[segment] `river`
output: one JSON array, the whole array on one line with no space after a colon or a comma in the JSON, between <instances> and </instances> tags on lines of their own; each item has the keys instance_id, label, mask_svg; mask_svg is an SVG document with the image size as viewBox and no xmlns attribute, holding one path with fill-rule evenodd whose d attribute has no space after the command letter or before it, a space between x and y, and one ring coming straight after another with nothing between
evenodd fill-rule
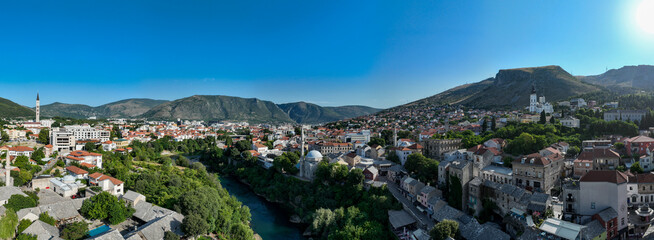
<instances>
[{"instance_id":1,"label":"river","mask_svg":"<svg viewBox=\"0 0 654 240\"><path fill-rule=\"evenodd\" d=\"M221 184L227 191L245 205L249 207L252 216L251 225L252 229L265 240L273 240L277 239L292 240L302 240L306 239L302 235L304 228L300 225L289 222L289 215L282 209L274 203L270 203L263 198L253 193L248 186L230 177L220 177Z\"/></svg>"}]
</instances>

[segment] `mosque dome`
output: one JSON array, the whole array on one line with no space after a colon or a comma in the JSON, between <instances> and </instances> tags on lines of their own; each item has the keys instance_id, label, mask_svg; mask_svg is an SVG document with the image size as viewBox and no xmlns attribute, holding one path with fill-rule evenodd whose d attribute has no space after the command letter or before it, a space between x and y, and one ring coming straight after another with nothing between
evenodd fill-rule
<instances>
[{"instance_id":1,"label":"mosque dome","mask_svg":"<svg viewBox=\"0 0 654 240\"><path fill-rule=\"evenodd\" d=\"M319 151L313 150L307 154L305 158L308 160L319 161L321 161L323 157L323 156Z\"/></svg>"}]
</instances>

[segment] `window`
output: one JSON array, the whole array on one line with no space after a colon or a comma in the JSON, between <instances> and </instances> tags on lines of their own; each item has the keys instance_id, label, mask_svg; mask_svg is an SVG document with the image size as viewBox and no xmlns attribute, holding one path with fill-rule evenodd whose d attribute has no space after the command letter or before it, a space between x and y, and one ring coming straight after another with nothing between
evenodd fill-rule
<instances>
[{"instance_id":1,"label":"window","mask_svg":"<svg viewBox=\"0 0 654 240\"><path fill-rule=\"evenodd\" d=\"M625 219L623 218L625 217L621 218L621 225L624 225L625 223Z\"/></svg>"},{"instance_id":2,"label":"window","mask_svg":"<svg viewBox=\"0 0 654 240\"><path fill-rule=\"evenodd\" d=\"M595 202L591 202L591 209L595 209Z\"/></svg>"}]
</instances>

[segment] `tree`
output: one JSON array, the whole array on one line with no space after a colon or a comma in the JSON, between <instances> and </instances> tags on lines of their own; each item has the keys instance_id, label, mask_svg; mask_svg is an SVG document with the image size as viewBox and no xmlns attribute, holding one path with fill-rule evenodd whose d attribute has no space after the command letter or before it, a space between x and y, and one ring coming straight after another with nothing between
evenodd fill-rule
<instances>
[{"instance_id":1,"label":"tree","mask_svg":"<svg viewBox=\"0 0 654 240\"><path fill-rule=\"evenodd\" d=\"M39 220L40 220L50 225L55 226L56 222L57 221L46 212L42 212L39 216Z\"/></svg>"},{"instance_id":2,"label":"tree","mask_svg":"<svg viewBox=\"0 0 654 240\"><path fill-rule=\"evenodd\" d=\"M19 234L21 233L32 224L32 223L33 222L28 219L24 219L20 221L17 228L17 233Z\"/></svg>"},{"instance_id":3,"label":"tree","mask_svg":"<svg viewBox=\"0 0 654 240\"><path fill-rule=\"evenodd\" d=\"M19 221L18 220L17 213L10 209L6 209L5 216L0 218L0 239L10 239L14 237L16 227L17 227Z\"/></svg>"},{"instance_id":4,"label":"tree","mask_svg":"<svg viewBox=\"0 0 654 240\"><path fill-rule=\"evenodd\" d=\"M4 142L6 142L10 140L9 135L4 131L0 130L1 141L2 140Z\"/></svg>"},{"instance_id":5,"label":"tree","mask_svg":"<svg viewBox=\"0 0 654 240\"><path fill-rule=\"evenodd\" d=\"M386 159L395 163L400 163L400 159L399 158L394 150L392 150L388 152Z\"/></svg>"},{"instance_id":6,"label":"tree","mask_svg":"<svg viewBox=\"0 0 654 240\"><path fill-rule=\"evenodd\" d=\"M66 225L63 229L60 234L61 235L60 237L67 240L75 240L82 239L85 237L89 230L88 229L88 225L85 221L81 221L79 222L74 222Z\"/></svg>"},{"instance_id":7,"label":"tree","mask_svg":"<svg viewBox=\"0 0 654 240\"><path fill-rule=\"evenodd\" d=\"M496 131L496 119L493 115L491 122L492 120L491 125L491 129L493 132Z\"/></svg>"},{"instance_id":8,"label":"tree","mask_svg":"<svg viewBox=\"0 0 654 240\"><path fill-rule=\"evenodd\" d=\"M512 166L512 162L515 160L511 157L507 156L507 157L502 158L503 162L503 166L506 167L511 168Z\"/></svg>"},{"instance_id":9,"label":"tree","mask_svg":"<svg viewBox=\"0 0 654 240\"><path fill-rule=\"evenodd\" d=\"M44 128L43 130L42 128L38 135L38 139L37 139L40 143L44 144L48 144L49 142L49 130Z\"/></svg>"},{"instance_id":10,"label":"tree","mask_svg":"<svg viewBox=\"0 0 654 240\"><path fill-rule=\"evenodd\" d=\"M456 238L459 234L459 223L453 220L445 219L434 226L430 231L430 236L435 240L443 240L448 238L448 237L452 238Z\"/></svg>"},{"instance_id":11,"label":"tree","mask_svg":"<svg viewBox=\"0 0 654 240\"><path fill-rule=\"evenodd\" d=\"M369 143L367 144L372 145L376 144L383 147L387 146L386 145L386 142L383 138L377 137L372 137Z\"/></svg>"},{"instance_id":12,"label":"tree","mask_svg":"<svg viewBox=\"0 0 654 240\"><path fill-rule=\"evenodd\" d=\"M37 236L29 234L19 234L16 239L17 240L36 240L38 239Z\"/></svg>"},{"instance_id":13,"label":"tree","mask_svg":"<svg viewBox=\"0 0 654 240\"><path fill-rule=\"evenodd\" d=\"M456 208L460 210L462 209L462 186L458 177L453 175L449 178L448 202L452 207Z\"/></svg>"},{"instance_id":14,"label":"tree","mask_svg":"<svg viewBox=\"0 0 654 240\"><path fill-rule=\"evenodd\" d=\"M614 145L614 148L615 146L616 150L621 151L621 152L625 150L625 144L622 142L616 142Z\"/></svg>"},{"instance_id":15,"label":"tree","mask_svg":"<svg viewBox=\"0 0 654 240\"><path fill-rule=\"evenodd\" d=\"M543 110L540 114L540 119L539 123L541 124L545 124L547 123L545 111Z\"/></svg>"},{"instance_id":16,"label":"tree","mask_svg":"<svg viewBox=\"0 0 654 240\"><path fill-rule=\"evenodd\" d=\"M180 236L170 231L166 231L164 234L164 240L180 240Z\"/></svg>"},{"instance_id":17,"label":"tree","mask_svg":"<svg viewBox=\"0 0 654 240\"><path fill-rule=\"evenodd\" d=\"M192 214L187 216L183 219L182 228L182 230L189 236L196 236L198 235L207 233L209 229L209 225L207 223L200 215L196 214Z\"/></svg>"},{"instance_id":18,"label":"tree","mask_svg":"<svg viewBox=\"0 0 654 240\"><path fill-rule=\"evenodd\" d=\"M84 147L85 150L88 151L95 151L97 148L98 147L94 144L96 143L91 142L87 142Z\"/></svg>"},{"instance_id":19,"label":"tree","mask_svg":"<svg viewBox=\"0 0 654 240\"><path fill-rule=\"evenodd\" d=\"M630 171L633 173L643 173L644 171L644 170L640 165L639 161L638 161L634 163L633 163L630 168Z\"/></svg>"},{"instance_id":20,"label":"tree","mask_svg":"<svg viewBox=\"0 0 654 240\"><path fill-rule=\"evenodd\" d=\"M551 124L555 124L556 122L555 123L555 118L552 116L551 115L549 123Z\"/></svg>"},{"instance_id":21,"label":"tree","mask_svg":"<svg viewBox=\"0 0 654 240\"><path fill-rule=\"evenodd\" d=\"M99 194L92 197L84 201L80 210L81 214L90 219L96 219L103 220L108 219L111 224L117 224L124 221L133 214L134 210L125 206L125 202L122 200L118 200L116 196L114 196L107 192L104 191Z\"/></svg>"},{"instance_id":22,"label":"tree","mask_svg":"<svg viewBox=\"0 0 654 240\"><path fill-rule=\"evenodd\" d=\"M571 146L573 147L570 147L566 153L566 156L569 157L574 157L578 154L580 153L580 148L576 146Z\"/></svg>"},{"instance_id":23,"label":"tree","mask_svg":"<svg viewBox=\"0 0 654 240\"><path fill-rule=\"evenodd\" d=\"M16 194L10 197L7 202L4 206L8 209L11 209L17 212L22 209L36 207L37 205L37 201L32 198L28 196L24 196Z\"/></svg>"}]
</instances>

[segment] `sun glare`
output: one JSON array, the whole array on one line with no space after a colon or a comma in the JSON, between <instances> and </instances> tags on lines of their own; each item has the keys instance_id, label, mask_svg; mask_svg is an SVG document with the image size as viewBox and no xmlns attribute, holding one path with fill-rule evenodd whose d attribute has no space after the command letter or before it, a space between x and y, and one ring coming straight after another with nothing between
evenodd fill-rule
<instances>
[{"instance_id":1,"label":"sun glare","mask_svg":"<svg viewBox=\"0 0 654 240\"><path fill-rule=\"evenodd\" d=\"M654 34L654 0L643 0L639 5L637 9L636 15L636 19L638 24L643 31L649 34Z\"/></svg>"}]
</instances>

